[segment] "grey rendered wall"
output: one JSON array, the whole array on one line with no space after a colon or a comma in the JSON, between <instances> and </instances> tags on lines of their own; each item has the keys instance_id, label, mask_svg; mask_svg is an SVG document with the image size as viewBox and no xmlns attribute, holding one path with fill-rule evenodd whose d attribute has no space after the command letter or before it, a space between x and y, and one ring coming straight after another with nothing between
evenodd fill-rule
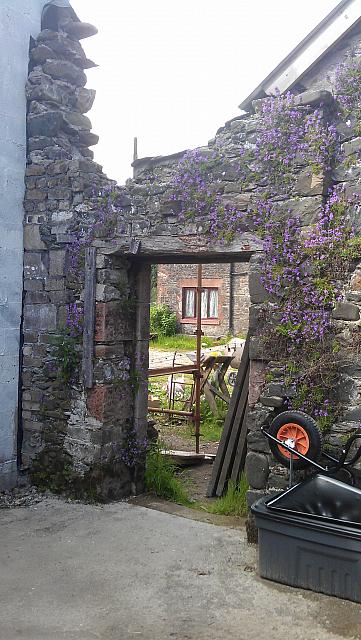
<instances>
[{"instance_id":1,"label":"grey rendered wall","mask_svg":"<svg viewBox=\"0 0 361 640\"><path fill-rule=\"evenodd\" d=\"M23 214L24 176L26 160L26 110L25 87L28 71L28 55L30 35L36 36L41 29L41 11L47 0L1 0L0 5L0 490L14 485L16 481L16 452L20 331L22 290L23 252Z\"/></svg>"}]
</instances>

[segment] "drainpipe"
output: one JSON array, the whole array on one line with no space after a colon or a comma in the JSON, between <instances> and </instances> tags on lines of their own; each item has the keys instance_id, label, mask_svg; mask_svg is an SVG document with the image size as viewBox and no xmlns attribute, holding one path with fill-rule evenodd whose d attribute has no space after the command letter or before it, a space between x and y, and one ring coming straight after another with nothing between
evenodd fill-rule
<instances>
[{"instance_id":1,"label":"drainpipe","mask_svg":"<svg viewBox=\"0 0 361 640\"><path fill-rule=\"evenodd\" d=\"M229 333L233 335L234 329L234 302L233 298L234 292L234 267L235 267L234 263L230 263L229 282L229 318L228 327Z\"/></svg>"}]
</instances>

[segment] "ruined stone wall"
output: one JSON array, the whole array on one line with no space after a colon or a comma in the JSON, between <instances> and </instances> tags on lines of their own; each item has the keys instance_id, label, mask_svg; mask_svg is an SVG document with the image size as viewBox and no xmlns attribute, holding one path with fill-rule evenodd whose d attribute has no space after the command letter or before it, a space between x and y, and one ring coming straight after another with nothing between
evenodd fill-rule
<instances>
[{"instance_id":1,"label":"ruined stone wall","mask_svg":"<svg viewBox=\"0 0 361 640\"><path fill-rule=\"evenodd\" d=\"M88 148L99 140L91 131L91 123L86 115L93 103L96 92L85 88L86 80L85 69L93 64L87 60L79 42L65 34L45 30L41 32L30 54L31 68L27 85L28 109L28 162L26 174L24 237L24 335L23 358L23 437L22 460L24 466L31 468L37 482L60 489L68 484L85 493L97 492L108 496L129 494L137 480L117 456L127 426L134 423L134 395L131 380L124 380L124 371L134 354L134 344L137 338L134 320L135 304L130 298L130 289L135 287L136 273L123 257L109 257L99 250L96 259L96 306L93 386L86 392L82 375L82 340L75 347L79 360L79 371L69 385L58 374L68 354L60 351L70 305L83 299L84 291L71 269L69 248L92 218L90 199L97 188L111 184L93 159L93 152ZM113 468L106 467L111 459Z\"/></svg>"},{"instance_id":2,"label":"ruined stone wall","mask_svg":"<svg viewBox=\"0 0 361 640\"><path fill-rule=\"evenodd\" d=\"M150 279L150 262L171 262L171 257L189 262L245 264L252 254L249 271L251 358L249 431L246 469L251 487L250 502L267 488L285 486L285 471L275 464L260 429L282 406L289 393L282 372L274 365L272 382L266 381L262 313L268 300L261 281L262 259L262 241L250 231L242 231L228 244L218 243L208 237L208 221L196 216L190 221L179 216L180 204L172 199L172 180L182 153L165 158L150 158L136 161L134 179L118 190L119 204L111 240L99 229L91 247L96 248L95 336L91 370L93 380L87 385L82 373L83 347L78 343L79 375L66 387L59 376L59 342L71 303L85 300L84 286L73 277L69 260L80 230L89 227L96 217L93 195L109 182L93 159L89 146L98 140L90 130L90 122L84 114L90 109L95 94L84 87L86 80L84 70L89 64L78 42L62 34L42 31L31 54L32 67L28 84L28 163L26 181L23 407L24 440L23 459L33 470L38 480L59 481L59 486L81 484L82 488L104 496L126 495L142 486L142 463L132 468L123 462L124 439L134 425L138 437L144 437L146 428ZM247 211L268 185L262 182L245 187L237 171L240 145L253 145L260 122L256 103L255 113L239 116L221 128L203 151L221 148L225 158L224 169L217 178L217 189L222 191L222 201ZM300 164L292 192L278 205L284 213L298 214L305 229L316 222L330 184L330 176L315 176L311 168ZM339 445L360 418L361 363L356 357L353 365L345 369L339 395L343 410L342 417L329 436L332 445ZM344 182L347 192L360 193L361 166L358 155L361 144L355 127L339 123L345 157L331 176L331 183ZM344 291L344 299L334 311L335 327L346 343L350 338L350 331L358 326L361 304L361 265L355 264ZM299 104L319 108L321 103L327 117L335 117L332 95L324 92L309 92L298 97ZM351 167L346 158L357 153ZM359 225L357 207L354 222Z\"/></svg>"}]
</instances>

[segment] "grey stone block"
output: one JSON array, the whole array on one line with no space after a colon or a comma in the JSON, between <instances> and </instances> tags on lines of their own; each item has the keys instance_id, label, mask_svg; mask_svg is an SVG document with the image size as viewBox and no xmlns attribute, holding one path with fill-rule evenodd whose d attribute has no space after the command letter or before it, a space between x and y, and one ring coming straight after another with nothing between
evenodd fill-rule
<instances>
[{"instance_id":1,"label":"grey stone block","mask_svg":"<svg viewBox=\"0 0 361 640\"><path fill-rule=\"evenodd\" d=\"M45 243L42 240L40 234L40 229L39 225L29 224L24 225L24 246L25 250L31 251L44 250L47 248Z\"/></svg>"},{"instance_id":2,"label":"grey stone block","mask_svg":"<svg viewBox=\"0 0 361 640\"><path fill-rule=\"evenodd\" d=\"M269 470L269 464L268 457L264 454L253 452L249 452L246 457L245 470L246 475L249 483L252 488L258 489L262 489L266 487Z\"/></svg>"},{"instance_id":3,"label":"grey stone block","mask_svg":"<svg viewBox=\"0 0 361 640\"><path fill-rule=\"evenodd\" d=\"M55 111L50 111L43 114L37 115L33 115L29 116L28 121L28 131L30 136L34 137L38 136L55 137L59 132L63 124L63 116L61 112Z\"/></svg>"},{"instance_id":4,"label":"grey stone block","mask_svg":"<svg viewBox=\"0 0 361 640\"><path fill-rule=\"evenodd\" d=\"M282 397L272 396L264 396L264 395L260 397L260 402L265 406L271 407L278 408L282 407L284 401Z\"/></svg>"},{"instance_id":5,"label":"grey stone block","mask_svg":"<svg viewBox=\"0 0 361 640\"><path fill-rule=\"evenodd\" d=\"M56 329L56 306L51 304L45 305L24 305L24 329L28 331L34 330L45 331L52 331Z\"/></svg>"},{"instance_id":6,"label":"grey stone block","mask_svg":"<svg viewBox=\"0 0 361 640\"><path fill-rule=\"evenodd\" d=\"M349 321L356 321L360 319L360 312L358 307L354 304L346 302L340 302L332 312L332 318Z\"/></svg>"},{"instance_id":7,"label":"grey stone block","mask_svg":"<svg viewBox=\"0 0 361 640\"><path fill-rule=\"evenodd\" d=\"M250 431L247 436L247 443L249 451L254 451L267 454L270 453L270 448L267 440L260 430L255 431Z\"/></svg>"},{"instance_id":8,"label":"grey stone block","mask_svg":"<svg viewBox=\"0 0 361 640\"><path fill-rule=\"evenodd\" d=\"M252 489L248 490L246 495L247 503L249 509L253 504L266 495L266 491L262 490L257 490Z\"/></svg>"}]
</instances>

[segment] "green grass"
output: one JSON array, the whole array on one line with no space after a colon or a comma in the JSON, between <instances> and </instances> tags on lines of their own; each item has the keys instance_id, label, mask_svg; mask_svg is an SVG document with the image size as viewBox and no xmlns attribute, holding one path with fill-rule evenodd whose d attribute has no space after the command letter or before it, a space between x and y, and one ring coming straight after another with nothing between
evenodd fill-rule
<instances>
[{"instance_id":1,"label":"green grass","mask_svg":"<svg viewBox=\"0 0 361 640\"><path fill-rule=\"evenodd\" d=\"M244 473L240 479L240 480L236 485L231 481L229 482L225 495L217 499L213 504L207 505L207 510L211 513L219 515L238 516L246 516L248 511L246 496L246 493L249 487Z\"/></svg>"},{"instance_id":2,"label":"green grass","mask_svg":"<svg viewBox=\"0 0 361 640\"><path fill-rule=\"evenodd\" d=\"M219 442L222 432L224 423L228 408L226 404L217 398L216 402L218 409L218 415L216 416L213 414L208 404L204 398L201 399L201 437L204 442Z\"/></svg>"},{"instance_id":3,"label":"green grass","mask_svg":"<svg viewBox=\"0 0 361 640\"><path fill-rule=\"evenodd\" d=\"M177 351L194 351L196 348L196 337L182 334L171 336L161 336L150 342L150 349ZM224 340L215 340L215 339L203 336L202 339L202 345L208 348L222 344L224 344Z\"/></svg>"},{"instance_id":4,"label":"green grass","mask_svg":"<svg viewBox=\"0 0 361 640\"><path fill-rule=\"evenodd\" d=\"M166 456L161 453L163 443L159 442L151 447L147 454L145 479L147 490L154 493L158 496L181 505L190 506L190 501L185 488L181 481L176 477L175 472L176 468L173 462Z\"/></svg>"}]
</instances>

